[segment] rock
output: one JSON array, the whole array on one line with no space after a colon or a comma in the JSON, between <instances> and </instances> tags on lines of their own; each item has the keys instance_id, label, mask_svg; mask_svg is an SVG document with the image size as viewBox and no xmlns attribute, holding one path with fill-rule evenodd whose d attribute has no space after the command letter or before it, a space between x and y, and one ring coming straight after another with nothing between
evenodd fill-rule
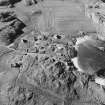
<instances>
[{"instance_id":1,"label":"rock","mask_svg":"<svg viewBox=\"0 0 105 105\"><path fill-rule=\"evenodd\" d=\"M10 0L0 0L0 6L8 6L10 4Z\"/></svg>"},{"instance_id":2,"label":"rock","mask_svg":"<svg viewBox=\"0 0 105 105\"><path fill-rule=\"evenodd\" d=\"M34 1L33 3L33 0L23 0L25 5L28 6L33 5Z\"/></svg>"},{"instance_id":3,"label":"rock","mask_svg":"<svg viewBox=\"0 0 105 105\"><path fill-rule=\"evenodd\" d=\"M0 39L1 37L0 41L1 39L1 44L8 45L14 42L14 40L18 37L23 33L22 30L25 26L24 23L23 24L20 20L16 19L8 26L8 25L1 29L0 32Z\"/></svg>"},{"instance_id":4,"label":"rock","mask_svg":"<svg viewBox=\"0 0 105 105\"><path fill-rule=\"evenodd\" d=\"M102 86L105 86L105 79L104 78L100 78L98 77L96 78L95 79L95 83L96 83Z\"/></svg>"},{"instance_id":5,"label":"rock","mask_svg":"<svg viewBox=\"0 0 105 105\"><path fill-rule=\"evenodd\" d=\"M91 9L89 4L87 9L86 7L86 15L92 20L94 25L96 28L98 34L97 35L99 39L104 41L105 39L105 34L104 36L105 32L105 15L104 17L105 11L104 13L105 9L105 4L103 2L99 1L95 2L93 5L92 3L92 7Z\"/></svg>"},{"instance_id":6,"label":"rock","mask_svg":"<svg viewBox=\"0 0 105 105\"><path fill-rule=\"evenodd\" d=\"M105 3L105 0L101 0L101 1Z\"/></svg>"},{"instance_id":7,"label":"rock","mask_svg":"<svg viewBox=\"0 0 105 105\"><path fill-rule=\"evenodd\" d=\"M22 0L0 0L0 6L8 6L13 7L14 4L21 1Z\"/></svg>"},{"instance_id":8,"label":"rock","mask_svg":"<svg viewBox=\"0 0 105 105\"><path fill-rule=\"evenodd\" d=\"M16 16L14 12L12 11L2 11L0 14L0 21L3 22L9 22L14 20L15 18L16 20Z\"/></svg>"},{"instance_id":9,"label":"rock","mask_svg":"<svg viewBox=\"0 0 105 105\"><path fill-rule=\"evenodd\" d=\"M23 1L26 6L30 6L34 4L38 4L40 2L44 0L23 0Z\"/></svg>"}]
</instances>

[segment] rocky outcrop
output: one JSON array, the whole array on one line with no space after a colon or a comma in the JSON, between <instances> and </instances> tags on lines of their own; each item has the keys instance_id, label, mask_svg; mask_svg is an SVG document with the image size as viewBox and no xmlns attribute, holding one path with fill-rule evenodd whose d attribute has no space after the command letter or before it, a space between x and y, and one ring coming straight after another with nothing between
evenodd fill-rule
<instances>
[{"instance_id":1,"label":"rocky outcrop","mask_svg":"<svg viewBox=\"0 0 105 105\"><path fill-rule=\"evenodd\" d=\"M93 22L93 23L95 26L97 30L98 36L99 39L104 40L105 40L105 34L104 36L105 32L105 15L104 17L105 13L105 6L104 2L100 1L96 1L98 2L95 2L95 4L89 5L88 4L86 10L86 14Z\"/></svg>"},{"instance_id":2,"label":"rocky outcrop","mask_svg":"<svg viewBox=\"0 0 105 105\"><path fill-rule=\"evenodd\" d=\"M6 26L1 29L0 30L0 37L1 39L0 40L1 44L8 45L14 42L14 41L19 35L23 33L22 30L25 26L24 23L23 24L20 20L16 19L12 22L12 23Z\"/></svg>"},{"instance_id":3,"label":"rocky outcrop","mask_svg":"<svg viewBox=\"0 0 105 105\"><path fill-rule=\"evenodd\" d=\"M10 0L0 0L0 6L5 6L6 4L6 6L10 4Z\"/></svg>"},{"instance_id":4,"label":"rocky outcrop","mask_svg":"<svg viewBox=\"0 0 105 105\"><path fill-rule=\"evenodd\" d=\"M0 22L10 22L14 20L15 18L16 20L16 16L14 12L12 11L1 11L0 14Z\"/></svg>"},{"instance_id":5,"label":"rocky outcrop","mask_svg":"<svg viewBox=\"0 0 105 105\"><path fill-rule=\"evenodd\" d=\"M0 0L0 6L8 6L13 7L14 4L20 2L22 0Z\"/></svg>"}]
</instances>

